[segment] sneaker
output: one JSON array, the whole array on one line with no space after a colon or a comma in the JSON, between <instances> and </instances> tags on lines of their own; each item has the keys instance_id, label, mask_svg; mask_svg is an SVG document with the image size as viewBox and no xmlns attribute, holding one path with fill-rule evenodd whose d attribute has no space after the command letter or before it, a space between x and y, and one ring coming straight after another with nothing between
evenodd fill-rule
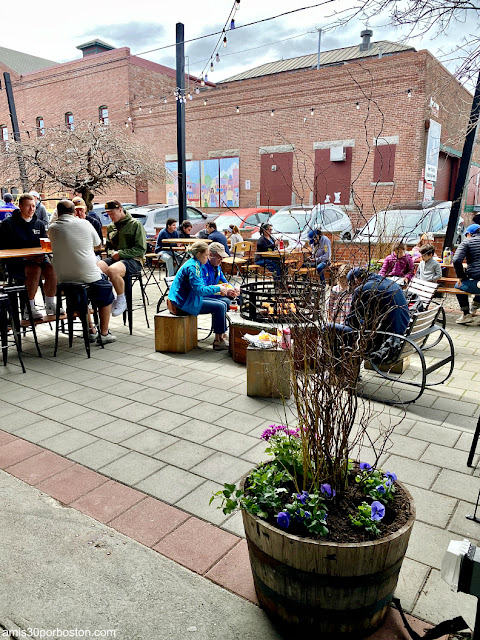
<instances>
[{"instance_id":1,"label":"sneaker","mask_svg":"<svg viewBox=\"0 0 480 640\"><path fill-rule=\"evenodd\" d=\"M116 336L112 335L109 330L106 335L101 334L101 338L102 344L106 344L116 342L117 340ZM101 345L100 340L100 336L97 336L96 339L97 344Z\"/></svg>"},{"instance_id":2,"label":"sneaker","mask_svg":"<svg viewBox=\"0 0 480 640\"><path fill-rule=\"evenodd\" d=\"M112 304L111 316L115 317L121 315L123 312L127 310L127 304L126 299L124 296L121 300L117 297Z\"/></svg>"},{"instance_id":3,"label":"sneaker","mask_svg":"<svg viewBox=\"0 0 480 640\"><path fill-rule=\"evenodd\" d=\"M97 341L98 337L98 333L97 331L93 332L90 329L89 331L89 339L90 343L94 343Z\"/></svg>"},{"instance_id":4,"label":"sneaker","mask_svg":"<svg viewBox=\"0 0 480 640\"><path fill-rule=\"evenodd\" d=\"M56 303L46 303L45 306L45 315L50 316L55 316L56 314ZM60 309L60 315L64 315L65 311L61 308Z\"/></svg>"},{"instance_id":5,"label":"sneaker","mask_svg":"<svg viewBox=\"0 0 480 640\"><path fill-rule=\"evenodd\" d=\"M458 324L471 324L477 319L473 315L469 313L470 314L464 314L455 321Z\"/></svg>"},{"instance_id":6,"label":"sneaker","mask_svg":"<svg viewBox=\"0 0 480 640\"><path fill-rule=\"evenodd\" d=\"M31 312L33 320L39 320L43 319L43 314L36 306L32 306L34 307L31 307ZM23 319L29 321L29 316L28 311L26 308L23 313Z\"/></svg>"},{"instance_id":7,"label":"sneaker","mask_svg":"<svg viewBox=\"0 0 480 640\"><path fill-rule=\"evenodd\" d=\"M229 345L228 344L225 340L221 340L221 341L213 343L213 349L216 350L227 350L229 349Z\"/></svg>"}]
</instances>

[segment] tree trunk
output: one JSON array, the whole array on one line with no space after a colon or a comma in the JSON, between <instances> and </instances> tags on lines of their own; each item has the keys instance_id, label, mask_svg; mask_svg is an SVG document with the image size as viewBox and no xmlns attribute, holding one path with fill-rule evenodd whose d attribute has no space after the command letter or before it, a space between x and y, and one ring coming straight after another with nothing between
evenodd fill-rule
<instances>
[{"instance_id":1,"label":"tree trunk","mask_svg":"<svg viewBox=\"0 0 480 640\"><path fill-rule=\"evenodd\" d=\"M87 207L87 211L91 211L93 208L93 204L94 194L90 189L88 186L84 186L77 190L78 191L85 202Z\"/></svg>"}]
</instances>

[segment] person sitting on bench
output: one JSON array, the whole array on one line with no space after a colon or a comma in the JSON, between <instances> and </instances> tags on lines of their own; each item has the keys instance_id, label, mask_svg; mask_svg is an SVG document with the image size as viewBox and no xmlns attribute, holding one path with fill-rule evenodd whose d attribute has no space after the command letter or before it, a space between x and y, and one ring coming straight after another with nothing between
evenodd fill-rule
<instances>
[{"instance_id":1,"label":"person sitting on bench","mask_svg":"<svg viewBox=\"0 0 480 640\"><path fill-rule=\"evenodd\" d=\"M392 253L387 256L384 261L381 269L379 275L385 278L391 278L397 280L402 284L408 284L413 277L415 272L415 269L413 259L411 255L406 253L406 247L405 243L400 241L396 243L393 247Z\"/></svg>"},{"instance_id":2,"label":"person sitting on bench","mask_svg":"<svg viewBox=\"0 0 480 640\"><path fill-rule=\"evenodd\" d=\"M458 280L454 287L466 292L475 294L472 305L472 310L470 311L468 295L457 295L457 299L463 315L455 321L459 324L480 324L480 317L477 317L476 313L480 306L480 224L471 224L465 231L465 239L458 247L453 258L453 264ZM463 264L464 259L468 264L465 271Z\"/></svg>"},{"instance_id":3,"label":"person sitting on bench","mask_svg":"<svg viewBox=\"0 0 480 640\"><path fill-rule=\"evenodd\" d=\"M433 245L429 244L424 244L420 249L421 261L416 272L416 276L418 279L430 282L437 282L442 275L440 263L434 259L435 250Z\"/></svg>"}]
</instances>

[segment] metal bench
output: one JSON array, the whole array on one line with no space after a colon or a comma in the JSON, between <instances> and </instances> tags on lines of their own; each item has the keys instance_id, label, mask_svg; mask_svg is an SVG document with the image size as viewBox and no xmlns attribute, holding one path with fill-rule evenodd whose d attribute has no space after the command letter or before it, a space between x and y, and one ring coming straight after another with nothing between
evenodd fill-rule
<instances>
[{"instance_id":1,"label":"metal bench","mask_svg":"<svg viewBox=\"0 0 480 640\"><path fill-rule=\"evenodd\" d=\"M392 401L381 398L360 394L373 400L377 400L386 404L403 405L414 403L423 393L425 388L442 384L451 376L454 366L454 349L453 342L446 330L439 324L439 316L443 307L436 306L425 311L414 314L404 335L378 331L374 332L375 338L383 336L386 341L389 337L395 337L401 339L401 347L394 362L377 363L369 361L372 369L379 375L392 382L396 382L416 388L418 392L413 399L402 401ZM400 361L412 355L418 356L421 367L421 381L415 380L401 379L402 374L392 375L390 369L384 372L378 367L386 365L391 368ZM447 340L449 347L448 355L428 366L425 360L424 352L440 342L444 336ZM436 382L428 382L428 375L448 364L450 365L447 374L443 376L441 380ZM429 337L440 332L439 338L435 339L434 345L426 346Z\"/></svg>"}]
</instances>

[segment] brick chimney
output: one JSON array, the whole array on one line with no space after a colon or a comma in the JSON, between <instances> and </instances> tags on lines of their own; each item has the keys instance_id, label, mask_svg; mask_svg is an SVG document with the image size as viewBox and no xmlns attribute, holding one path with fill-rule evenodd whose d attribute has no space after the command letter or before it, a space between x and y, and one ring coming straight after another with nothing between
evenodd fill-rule
<instances>
[{"instance_id":1,"label":"brick chimney","mask_svg":"<svg viewBox=\"0 0 480 640\"><path fill-rule=\"evenodd\" d=\"M99 53L111 50L115 48L107 43L99 39L95 39L90 41L83 44L77 46L76 48L82 51L84 57L90 55Z\"/></svg>"},{"instance_id":2,"label":"brick chimney","mask_svg":"<svg viewBox=\"0 0 480 640\"><path fill-rule=\"evenodd\" d=\"M373 31L370 29L366 29L361 32L362 43L359 45L359 49L361 52L364 51L368 51L371 45L370 44L370 39L373 35Z\"/></svg>"}]
</instances>

